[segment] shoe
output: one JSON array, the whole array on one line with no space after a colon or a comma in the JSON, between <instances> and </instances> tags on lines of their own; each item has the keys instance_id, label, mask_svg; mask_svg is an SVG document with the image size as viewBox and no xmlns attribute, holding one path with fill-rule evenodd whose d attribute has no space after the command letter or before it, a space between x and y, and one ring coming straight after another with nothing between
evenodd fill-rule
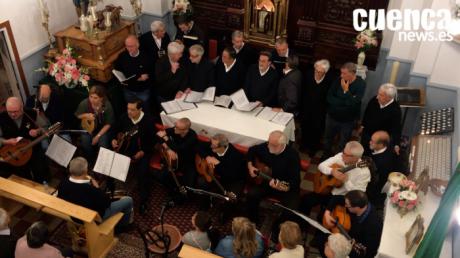
<instances>
[{"instance_id":1,"label":"shoe","mask_svg":"<svg viewBox=\"0 0 460 258\"><path fill-rule=\"evenodd\" d=\"M147 205L144 203L140 205L139 208L139 212L142 216L143 213L144 215L147 209Z\"/></svg>"}]
</instances>

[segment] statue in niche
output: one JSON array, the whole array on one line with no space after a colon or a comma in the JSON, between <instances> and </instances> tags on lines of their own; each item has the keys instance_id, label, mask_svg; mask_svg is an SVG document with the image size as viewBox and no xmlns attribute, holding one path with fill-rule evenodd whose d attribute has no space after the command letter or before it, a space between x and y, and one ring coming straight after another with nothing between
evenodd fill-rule
<instances>
[{"instance_id":1,"label":"statue in niche","mask_svg":"<svg viewBox=\"0 0 460 258\"><path fill-rule=\"evenodd\" d=\"M272 1L273 0L257 0L255 8L257 12L257 22L256 20L257 28L257 32L265 33L269 31L271 22L273 18L273 15L275 11L275 7Z\"/></svg>"}]
</instances>

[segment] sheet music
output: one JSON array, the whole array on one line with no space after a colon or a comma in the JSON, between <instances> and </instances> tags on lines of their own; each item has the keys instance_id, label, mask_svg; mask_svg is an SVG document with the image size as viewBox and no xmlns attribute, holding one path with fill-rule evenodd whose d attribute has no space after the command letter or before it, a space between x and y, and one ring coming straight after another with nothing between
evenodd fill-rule
<instances>
[{"instance_id":1,"label":"sheet music","mask_svg":"<svg viewBox=\"0 0 460 258\"><path fill-rule=\"evenodd\" d=\"M101 147L100 148L99 153L93 171L109 176L124 182L126 179L131 159L128 157L117 153L111 150Z\"/></svg>"},{"instance_id":2,"label":"sheet music","mask_svg":"<svg viewBox=\"0 0 460 258\"><path fill-rule=\"evenodd\" d=\"M202 92L192 91L188 93L184 101L187 102L194 103L199 102L203 99L204 93Z\"/></svg>"},{"instance_id":3,"label":"sheet music","mask_svg":"<svg viewBox=\"0 0 460 258\"><path fill-rule=\"evenodd\" d=\"M100 147L98 156L96 162L96 163L93 169L96 172L109 176L113 161L115 152L112 151L108 149L101 147Z\"/></svg>"},{"instance_id":4,"label":"sheet music","mask_svg":"<svg viewBox=\"0 0 460 258\"><path fill-rule=\"evenodd\" d=\"M171 100L173 101L162 102L161 105L167 114L176 113L182 111L182 109L181 107L176 100Z\"/></svg>"},{"instance_id":5,"label":"sheet music","mask_svg":"<svg viewBox=\"0 0 460 258\"><path fill-rule=\"evenodd\" d=\"M201 100L204 101L214 101L215 95L216 87L208 87L204 92L202 97Z\"/></svg>"},{"instance_id":6,"label":"sheet music","mask_svg":"<svg viewBox=\"0 0 460 258\"><path fill-rule=\"evenodd\" d=\"M231 99L228 95L220 95L222 96L215 97L214 104L216 106L222 106L226 108L228 108L230 105L232 100Z\"/></svg>"},{"instance_id":7,"label":"sheet music","mask_svg":"<svg viewBox=\"0 0 460 258\"><path fill-rule=\"evenodd\" d=\"M195 104L193 103L183 102L185 101L177 99L176 101L179 106L180 106L181 110L187 110L197 108Z\"/></svg>"},{"instance_id":8,"label":"sheet music","mask_svg":"<svg viewBox=\"0 0 460 258\"><path fill-rule=\"evenodd\" d=\"M52 138L51 142L45 154L47 156L54 161L60 165L64 167L67 167L75 152L77 148L77 147L73 145L58 135L54 134Z\"/></svg>"},{"instance_id":9,"label":"sheet music","mask_svg":"<svg viewBox=\"0 0 460 258\"><path fill-rule=\"evenodd\" d=\"M241 89L230 95L231 100L232 100L235 105L236 108L241 111L251 111L259 105L259 103L257 102L249 102L249 100L247 98L243 89Z\"/></svg>"},{"instance_id":10,"label":"sheet music","mask_svg":"<svg viewBox=\"0 0 460 258\"><path fill-rule=\"evenodd\" d=\"M183 38L186 39L197 41L198 39L198 37L197 36L185 35L184 34Z\"/></svg>"},{"instance_id":11,"label":"sheet music","mask_svg":"<svg viewBox=\"0 0 460 258\"><path fill-rule=\"evenodd\" d=\"M293 118L293 114L291 113L283 112L279 112L270 120L273 122L282 125L287 125L288 122Z\"/></svg>"},{"instance_id":12,"label":"sheet music","mask_svg":"<svg viewBox=\"0 0 460 258\"><path fill-rule=\"evenodd\" d=\"M277 114L277 112L274 112L271 107L264 107L256 116L262 119L269 121L274 118Z\"/></svg>"},{"instance_id":13,"label":"sheet music","mask_svg":"<svg viewBox=\"0 0 460 258\"><path fill-rule=\"evenodd\" d=\"M306 221L311 225L321 231L326 234L331 234L331 232L319 223L316 221L308 217L303 214L292 209L286 207L278 203L275 203L275 205L276 205L290 211L300 217Z\"/></svg>"},{"instance_id":14,"label":"sheet music","mask_svg":"<svg viewBox=\"0 0 460 258\"><path fill-rule=\"evenodd\" d=\"M127 78L126 77L123 72L119 71L115 69L113 69L112 72L118 80L122 83L130 79L135 77L136 76L135 74Z\"/></svg>"},{"instance_id":15,"label":"sheet music","mask_svg":"<svg viewBox=\"0 0 460 258\"><path fill-rule=\"evenodd\" d=\"M110 176L121 181L125 182L128 173L131 160L129 157L118 153L115 153L110 173Z\"/></svg>"}]
</instances>

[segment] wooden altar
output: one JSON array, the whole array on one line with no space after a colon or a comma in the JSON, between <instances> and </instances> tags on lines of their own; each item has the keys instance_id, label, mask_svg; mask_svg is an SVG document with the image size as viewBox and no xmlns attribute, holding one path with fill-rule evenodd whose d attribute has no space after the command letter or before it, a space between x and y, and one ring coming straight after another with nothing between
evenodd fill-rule
<instances>
[{"instance_id":1,"label":"wooden altar","mask_svg":"<svg viewBox=\"0 0 460 258\"><path fill-rule=\"evenodd\" d=\"M135 23L131 21L122 20L120 25L114 28L110 31L99 31L94 37L89 38L80 30L73 25L64 30L58 32L54 35L56 39L57 45L60 52L65 48L67 41L78 56L78 62L84 66L89 67L89 73L92 79L106 83L112 78L112 65L118 56L124 49L124 41L129 34L135 34Z\"/></svg>"}]
</instances>

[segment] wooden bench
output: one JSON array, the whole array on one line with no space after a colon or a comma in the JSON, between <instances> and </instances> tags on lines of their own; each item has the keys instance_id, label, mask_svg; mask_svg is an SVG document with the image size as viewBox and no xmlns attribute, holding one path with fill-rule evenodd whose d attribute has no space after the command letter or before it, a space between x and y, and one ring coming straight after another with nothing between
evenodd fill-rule
<instances>
[{"instance_id":1,"label":"wooden bench","mask_svg":"<svg viewBox=\"0 0 460 258\"><path fill-rule=\"evenodd\" d=\"M94 258L105 257L113 247L117 243L118 239L114 237L114 227L122 217L124 213L118 213L109 218L102 223L96 224L102 221L97 212L66 201L44 192L41 185L24 179L8 179L0 177L0 206L11 214L15 212L19 203L32 207L39 211L47 213L60 218L69 222L74 223L73 219L80 220L83 225L86 237L86 246L89 258ZM17 182L24 180L25 184Z\"/></svg>"},{"instance_id":2,"label":"wooden bench","mask_svg":"<svg viewBox=\"0 0 460 258\"><path fill-rule=\"evenodd\" d=\"M180 258L194 258L198 257L203 258L217 258L222 257L206 251L193 247L189 245L184 244L181 249L178 256Z\"/></svg>"}]
</instances>

